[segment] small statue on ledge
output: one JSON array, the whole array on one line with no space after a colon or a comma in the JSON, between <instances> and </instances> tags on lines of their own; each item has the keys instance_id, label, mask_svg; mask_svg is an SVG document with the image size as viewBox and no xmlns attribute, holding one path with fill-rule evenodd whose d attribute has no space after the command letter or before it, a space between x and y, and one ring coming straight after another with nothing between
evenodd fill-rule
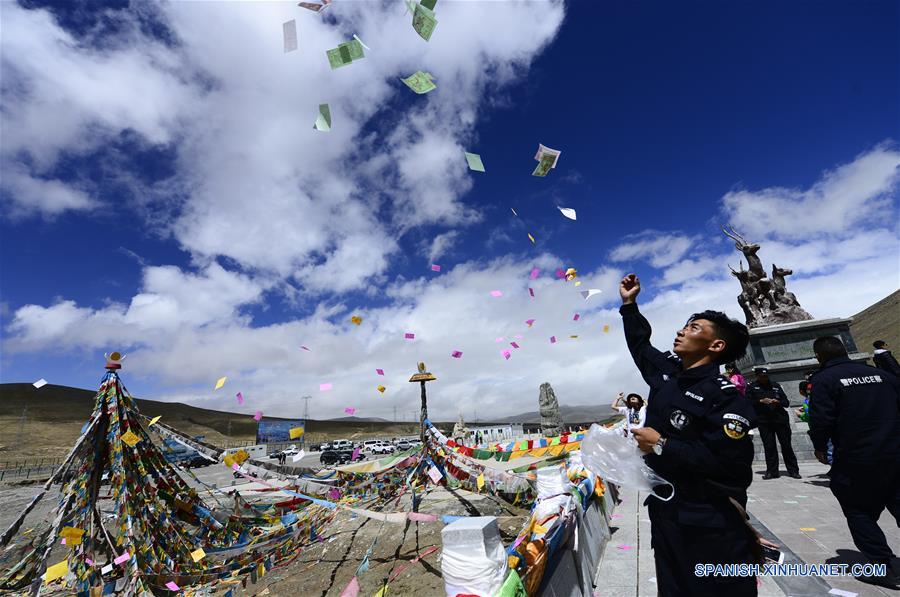
<instances>
[{"instance_id":1,"label":"small statue on ledge","mask_svg":"<svg viewBox=\"0 0 900 597\"><path fill-rule=\"evenodd\" d=\"M735 246L747 258L749 270L744 270L742 260L740 264L740 270L736 271L729 265L731 272L740 282L742 292L736 299L744 312L747 325L751 328L809 320L814 318L801 307L794 294L787 291L785 278L794 272L789 269L779 268L773 264L771 278L767 277L760 259L756 254L760 248L759 244L749 243L731 226L729 230L722 226L723 233L736 242Z\"/></svg>"}]
</instances>

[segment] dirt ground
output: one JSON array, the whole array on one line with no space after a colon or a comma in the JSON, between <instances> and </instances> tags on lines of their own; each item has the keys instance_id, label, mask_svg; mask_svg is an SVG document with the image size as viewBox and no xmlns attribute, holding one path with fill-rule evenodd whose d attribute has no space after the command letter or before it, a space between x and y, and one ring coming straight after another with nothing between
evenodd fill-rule
<instances>
[{"instance_id":1,"label":"dirt ground","mask_svg":"<svg viewBox=\"0 0 900 597\"><path fill-rule=\"evenodd\" d=\"M304 549L299 558L285 568L272 570L253 585L248 579L246 589L236 584L234 595L258 595L268 589L268 595L285 596L338 596L351 580L373 541L378 540L369 559L370 569L360 576L361 595L374 595L394 571L405 568L389 586L387 595L444 596L441 572L441 522L393 524L356 516L348 512L339 512L329 526L321 530L322 541ZM503 542L509 545L529 515L529 511L508 504L492 496L434 486L420 499L419 512L438 515L497 516ZM39 490L42 483L30 482L26 484L10 483L0 485L0 502L5 505L0 511L0 529L4 529ZM28 518L22 530L32 527L56 505L58 492L55 487ZM221 467L211 466L194 471L206 482L223 482ZM411 511L410 497L404 494L395 508L392 503L384 512ZM361 502L358 507L378 510L376 502ZM438 548L413 564L409 563L433 546Z\"/></svg>"}]
</instances>

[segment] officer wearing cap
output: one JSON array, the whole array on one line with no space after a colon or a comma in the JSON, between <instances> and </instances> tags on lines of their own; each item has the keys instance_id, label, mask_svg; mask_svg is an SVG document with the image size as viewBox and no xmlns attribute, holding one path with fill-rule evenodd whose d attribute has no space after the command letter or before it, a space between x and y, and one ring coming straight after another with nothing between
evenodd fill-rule
<instances>
[{"instance_id":1,"label":"officer wearing cap","mask_svg":"<svg viewBox=\"0 0 900 597\"><path fill-rule=\"evenodd\" d=\"M830 488L840 504L856 547L873 563L887 564L888 575L883 576L857 577L864 581L896 589L900 583L896 570L890 571L892 552L877 521L886 507L900 527L900 380L890 373L864 364L851 362L840 338L824 336L814 340L813 351L822 368L810 378L812 388L809 404L809 434L818 460L827 465L826 453L828 441L832 440L834 447L832 467L830 473Z\"/></svg>"},{"instance_id":2,"label":"officer wearing cap","mask_svg":"<svg viewBox=\"0 0 900 597\"><path fill-rule=\"evenodd\" d=\"M791 432L789 415L785 409L789 406L789 401L782 387L776 382L770 381L767 367L757 367L753 369L757 379L747 388L747 397L751 402L756 411L760 437L764 448L766 464L766 472L763 479L771 479L780 477L776 437L780 445L789 476L800 480L798 463L791 445Z\"/></svg>"},{"instance_id":3,"label":"officer wearing cap","mask_svg":"<svg viewBox=\"0 0 900 597\"><path fill-rule=\"evenodd\" d=\"M675 487L668 502L650 496L647 500L659 595L709 596L728 595L734 597L757 594L755 577L698 577L694 572L696 564L750 564L759 562L758 540L745 521L746 490L752 480L753 443L748 431L756 425L753 408L726 376L719 374L719 366L743 356L750 336L746 326L720 312L710 311L694 314L676 335L673 354L660 352L650 344L651 326L638 309L636 301L641 281L632 273L620 281L621 312L627 345L637 366L650 388L644 428L631 429L649 467Z\"/></svg>"}]
</instances>

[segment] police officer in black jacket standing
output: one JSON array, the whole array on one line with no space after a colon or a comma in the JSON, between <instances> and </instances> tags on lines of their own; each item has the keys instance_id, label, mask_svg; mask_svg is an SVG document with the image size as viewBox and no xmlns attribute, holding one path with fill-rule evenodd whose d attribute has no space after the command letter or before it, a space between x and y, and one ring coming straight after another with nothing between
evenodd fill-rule
<instances>
[{"instance_id":1,"label":"police officer in black jacket standing","mask_svg":"<svg viewBox=\"0 0 900 597\"><path fill-rule=\"evenodd\" d=\"M789 476L800 479L798 463L791 445L790 419L786 409L790 403L780 384L771 381L768 375L768 369L764 367L754 368L755 380L747 389L747 397L751 402L756 411L760 437L763 444L767 469L763 479L771 479L780 477L776 437L781 446L781 450Z\"/></svg>"},{"instance_id":2,"label":"police officer in black jacket standing","mask_svg":"<svg viewBox=\"0 0 900 597\"><path fill-rule=\"evenodd\" d=\"M886 564L888 574L884 576L858 577L862 581L898 589L897 570L890 571L892 552L877 521L886 507L900 527L900 381L890 373L870 366L851 362L842 341L836 337L824 336L814 340L813 351L822 368L811 378L812 391L809 403L809 433L818 460L827 465L826 450L828 439L833 442L834 448L830 486L843 511L855 545L872 563Z\"/></svg>"},{"instance_id":3,"label":"police officer in black jacket standing","mask_svg":"<svg viewBox=\"0 0 900 597\"><path fill-rule=\"evenodd\" d=\"M641 374L650 387L645 427L631 430L650 467L675 487L670 501L647 497L659 595L694 597L726 595L736 597L758 594L754 576L708 577L695 575L696 564L758 564L758 541L745 521L746 491L752 480L753 443L748 431L756 425L753 408L726 376L719 374L719 366L743 356L750 336L745 326L720 312L710 311L694 314L675 336L674 355L657 350L650 344L651 326L639 311L636 303L641 281L632 273L620 282L623 324L627 345Z\"/></svg>"}]
</instances>

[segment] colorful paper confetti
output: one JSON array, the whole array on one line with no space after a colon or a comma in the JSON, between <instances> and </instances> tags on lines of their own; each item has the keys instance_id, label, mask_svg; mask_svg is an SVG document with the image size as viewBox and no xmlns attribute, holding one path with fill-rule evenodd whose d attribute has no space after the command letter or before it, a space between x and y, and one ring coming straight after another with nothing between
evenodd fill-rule
<instances>
[{"instance_id":1,"label":"colorful paper confetti","mask_svg":"<svg viewBox=\"0 0 900 597\"><path fill-rule=\"evenodd\" d=\"M491 296L496 298L502 296L502 292L499 290L494 290L490 292L490 294Z\"/></svg>"},{"instance_id":2,"label":"colorful paper confetti","mask_svg":"<svg viewBox=\"0 0 900 597\"><path fill-rule=\"evenodd\" d=\"M254 415L254 418L257 422L261 420L263 416L263 415L262 411L257 410Z\"/></svg>"},{"instance_id":3,"label":"colorful paper confetti","mask_svg":"<svg viewBox=\"0 0 900 597\"><path fill-rule=\"evenodd\" d=\"M381 393L384 393L386 389L386 387L382 385L378 385L380 386L377 386L377 390Z\"/></svg>"},{"instance_id":4,"label":"colorful paper confetti","mask_svg":"<svg viewBox=\"0 0 900 597\"><path fill-rule=\"evenodd\" d=\"M319 390L322 391L328 391L332 390L333 386L333 384L329 382L327 383L321 383L319 386Z\"/></svg>"},{"instance_id":5,"label":"colorful paper confetti","mask_svg":"<svg viewBox=\"0 0 900 597\"><path fill-rule=\"evenodd\" d=\"M515 342L510 342L510 344L513 348L517 349L520 348L518 344Z\"/></svg>"},{"instance_id":6,"label":"colorful paper confetti","mask_svg":"<svg viewBox=\"0 0 900 597\"><path fill-rule=\"evenodd\" d=\"M555 336L551 336L550 339L550 343L553 344L557 341Z\"/></svg>"},{"instance_id":7,"label":"colorful paper confetti","mask_svg":"<svg viewBox=\"0 0 900 597\"><path fill-rule=\"evenodd\" d=\"M355 315L351 317L351 322L357 326L361 325L362 321L363 321L361 317Z\"/></svg>"},{"instance_id":8,"label":"colorful paper confetti","mask_svg":"<svg viewBox=\"0 0 900 597\"><path fill-rule=\"evenodd\" d=\"M530 279L534 280L538 278L540 271L539 269L535 267L531 270L530 275Z\"/></svg>"},{"instance_id":9,"label":"colorful paper confetti","mask_svg":"<svg viewBox=\"0 0 900 597\"><path fill-rule=\"evenodd\" d=\"M439 272L441 271L441 267L440 265L432 264L431 266L431 270L434 272Z\"/></svg>"},{"instance_id":10,"label":"colorful paper confetti","mask_svg":"<svg viewBox=\"0 0 900 597\"><path fill-rule=\"evenodd\" d=\"M351 415L355 414L356 410L354 407L346 407L344 410L344 412Z\"/></svg>"},{"instance_id":11,"label":"colorful paper confetti","mask_svg":"<svg viewBox=\"0 0 900 597\"><path fill-rule=\"evenodd\" d=\"M463 354L462 351L456 350L455 350L451 353L451 357L459 359L462 355Z\"/></svg>"},{"instance_id":12,"label":"colorful paper confetti","mask_svg":"<svg viewBox=\"0 0 900 597\"><path fill-rule=\"evenodd\" d=\"M415 339L415 334L413 333L405 333L405 339L410 340Z\"/></svg>"},{"instance_id":13,"label":"colorful paper confetti","mask_svg":"<svg viewBox=\"0 0 900 597\"><path fill-rule=\"evenodd\" d=\"M38 389L48 384L48 383L45 379L41 378L33 383L32 385L36 388Z\"/></svg>"},{"instance_id":14,"label":"colorful paper confetti","mask_svg":"<svg viewBox=\"0 0 900 597\"><path fill-rule=\"evenodd\" d=\"M533 288L528 288L530 296L533 297L535 297L535 294Z\"/></svg>"},{"instance_id":15,"label":"colorful paper confetti","mask_svg":"<svg viewBox=\"0 0 900 597\"><path fill-rule=\"evenodd\" d=\"M508 360L511 358L511 352L508 350L505 349L501 351L501 353L507 361Z\"/></svg>"},{"instance_id":16,"label":"colorful paper confetti","mask_svg":"<svg viewBox=\"0 0 900 597\"><path fill-rule=\"evenodd\" d=\"M580 315L579 313L575 313L573 319L573 321L578 321L580 319Z\"/></svg>"},{"instance_id":17,"label":"colorful paper confetti","mask_svg":"<svg viewBox=\"0 0 900 597\"><path fill-rule=\"evenodd\" d=\"M244 397L243 397L241 392L238 392L236 395L237 403L240 405L244 404Z\"/></svg>"},{"instance_id":18,"label":"colorful paper confetti","mask_svg":"<svg viewBox=\"0 0 900 597\"><path fill-rule=\"evenodd\" d=\"M533 325L536 320L534 319L530 319L525 321L526 324L529 328L533 326Z\"/></svg>"},{"instance_id":19,"label":"colorful paper confetti","mask_svg":"<svg viewBox=\"0 0 900 597\"><path fill-rule=\"evenodd\" d=\"M375 368L377 369L375 370L377 375L384 376L384 370L379 368Z\"/></svg>"},{"instance_id":20,"label":"colorful paper confetti","mask_svg":"<svg viewBox=\"0 0 900 597\"><path fill-rule=\"evenodd\" d=\"M534 244L535 244L535 239L529 232L528 235L527 235L530 241Z\"/></svg>"},{"instance_id":21,"label":"colorful paper confetti","mask_svg":"<svg viewBox=\"0 0 900 597\"><path fill-rule=\"evenodd\" d=\"M214 390L217 390L224 386L225 383L227 379L227 377L222 377L217 380L217 381L215 385Z\"/></svg>"}]
</instances>

